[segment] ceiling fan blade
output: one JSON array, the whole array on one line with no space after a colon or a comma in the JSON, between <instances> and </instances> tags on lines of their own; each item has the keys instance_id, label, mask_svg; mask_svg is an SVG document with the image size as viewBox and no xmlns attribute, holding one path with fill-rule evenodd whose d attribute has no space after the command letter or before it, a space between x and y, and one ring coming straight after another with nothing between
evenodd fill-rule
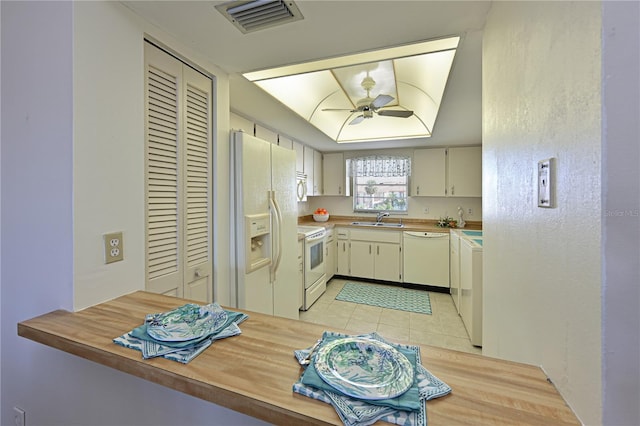
<instances>
[{"instance_id":1,"label":"ceiling fan blade","mask_svg":"<svg viewBox=\"0 0 640 426\"><path fill-rule=\"evenodd\" d=\"M403 110L397 110L385 109L387 110L383 110L377 111L377 114L381 116L398 117L405 118L409 117L413 115L413 111Z\"/></svg>"},{"instance_id":2,"label":"ceiling fan blade","mask_svg":"<svg viewBox=\"0 0 640 426\"><path fill-rule=\"evenodd\" d=\"M371 104L374 108L379 108L387 104L393 100L395 98L389 95L380 94L375 98Z\"/></svg>"},{"instance_id":3,"label":"ceiling fan blade","mask_svg":"<svg viewBox=\"0 0 640 426\"><path fill-rule=\"evenodd\" d=\"M329 108L324 108L326 109L322 109L322 111L345 111L354 112L357 110L347 109Z\"/></svg>"},{"instance_id":4,"label":"ceiling fan blade","mask_svg":"<svg viewBox=\"0 0 640 426\"><path fill-rule=\"evenodd\" d=\"M353 125L357 124L361 122L365 119L364 115L359 115L350 122L349 125Z\"/></svg>"}]
</instances>

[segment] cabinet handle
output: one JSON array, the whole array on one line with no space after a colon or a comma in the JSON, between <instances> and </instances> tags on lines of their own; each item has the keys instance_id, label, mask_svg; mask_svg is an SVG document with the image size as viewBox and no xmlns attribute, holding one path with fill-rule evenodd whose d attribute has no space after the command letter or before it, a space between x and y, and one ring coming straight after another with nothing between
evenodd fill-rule
<instances>
[{"instance_id":1,"label":"cabinet handle","mask_svg":"<svg viewBox=\"0 0 640 426\"><path fill-rule=\"evenodd\" d=\"M377 246L377 255L381 254L379 252L379 246Z\"/></svg>"},{"instance_id":2,"label":"cabinet handle","mask_svg":"<svg viewBox=\"0 0 640 426\"><path fill-rule=\"evenodd\" d=\"M451 190L451 195L453 196L455 193L454 189L454 185L452 185Z\"/></svg>"},{"instance_id":3,"label":"cabinet handle","mask_svg":"<svg viewBox=\"0 0 640 426\"><path fill-rule=\"evenodd\" d=\"M369 245L369 254L372 254L371 245Z\"/></svg>"},{"instance_id":4,"label":"cabinet handle","mask_svg":"<svg viewBox=\"0 0 640 426\"><path fill-rule=\"evenodd\" d=\"M417 188L417 192L416 195L419 195L420 191L420 187L418 184Z\"/></svg>"},{"instance_id":5,"label":"cabinet handle","mask_svg":"<svg viewBox=\"0 0 640 426\"><path fill-rule=\"evenodd\" d=\"M343 242L343 252L346 252L346 244L347 243Z\"/></svg>"},{"instance_id":6,"label":"cabinet handle","mask_svg":"<svg viewBox=\"0 0 640 426\"><path fill-rule=\"evenodd\" d=\"M341 195L342 195L342 189L340 185L338 188L338 194Z\"/></svg>"}]
</instances>

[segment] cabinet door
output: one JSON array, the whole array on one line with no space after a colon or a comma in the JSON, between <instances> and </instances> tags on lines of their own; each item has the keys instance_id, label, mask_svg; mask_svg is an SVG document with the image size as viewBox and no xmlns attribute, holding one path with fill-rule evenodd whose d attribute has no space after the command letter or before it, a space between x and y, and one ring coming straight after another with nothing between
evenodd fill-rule
<instances>
[{"instance_id":1,"label":"cabinet door","mask_svg":"<svg viewBox=\"0 0 640 426\"><path fill-rule=\"evenodd\" d=\"M375 246L375 251L374 255L375 261L375 271L374 275L375 279L398 282L401 282L400 269L400 245L389 243L377 243Z\"/></svg>"},{"instance_id":2,"label":"cabinet door","mask_svg":"<svg viewBox=\"0 0 640 426\"><path fill-rule=\"evenodd\" d=\"M278 135L278 145L284 148L292 150L293 149L293 140L282 135Z\"/></svg>"},{"instance_id":3,"label":"cabinet door","mask_svg":"<svg viewBox=\"0 0 640 426\"><path fill-rule=\"evenodd\" d=\"M350 254L349 241L345 239L343 240L337 240L336 260L337 266L337 275L349 276L350 274L349 265L350 267Z\"/></svg>"},{"instance_id":4,"label":"cabinet door","mask_svg":"<svg viewBox=\"0 0 640 426\"><path fill-rule=\"evenodd\" d=\"M323 154L323 195L343 196L347 194L346 187L344 154L340 153Z\"/></svg>"},{"instance_id":5,"label":"cabinet door","mask_svg":"<svg viewBox=\"0 0 640 426\"><path fill-rule=\"evenodd\" d=\"M231 112L230 117L230 128L234 130L242 131L247 134L254 135L254 124L252 121Z\"/></svg>"},{"instance_id":6,"label":"cabinet door","mask_svg":"<svg viewBox=\"0 0 640 426\"><path fill-rule=\"evenodd\" d=\"M448 176L447 181L448 191L447 196L458 197L482 197L482 152L481 147L458 147L448 149Z\"/></svg>"},{"instance_id":7,"label":"cabinet door","mask_svg":"<svg viewBox=\"0 0 640 426\"><path fill-rule=\"evenodd\" d=\"M411 196L446 196L446 148L434 148L432 149L419 149L414 151L413 162L411 169Z\"/></svg>"},{"instance_id":8,"label":"cabinet door","mask_svg":"<svg viewBox=\"0 0 640 426\"><path fill-rule=\"evenodd\" d=\"M355 277L370 278L374 278L374 243L363 241L351 241L350 246L350 275Z\"/></svg>"},{"instance_id":9,"label":"cabinet door","mask_svg":"<svg viewBox=\"0 0 640 426\"><path fill-rule=\"evenodd\" d=\"M273 144L278 144L278 134L271 130L256 123L255 128L255 136L260 139L267 141Z\"/></svg>"},{"instance_id":10,"label":"cabinet door","mask_svg":"<svg viewBox=\"0 0 640 426\"><path fill-rule=\"evenodd\" d=\"M304 157L304 173L307 177L307 196L315 195L314 192L314 150L304 145L303 153Z\"/></svg>"},{"instance_id":11,"label":"cabinet door","mask_svg":"<svg viewBox=\"0 0 640 426\"><path fill-rule=\"evenodd\" d=\"M322 154L319 152L314 150L313 156L314 156L313 178L314 184L314 190L313 195L323 195L323 175L322 171L323 165L323 161Z\"/></svg>"},{"instance_id":12,"label":"cabinet door","mask_svg":"<svg viewBox=\"0 0 640 426\"><path fill-rule=\"evenodd\" d=\"M296 154L296 172L303 173L304 173L304 145L294 140L293 143L293 148Z\"/></svg>"},{"instance_id":13,"label":"cabinet door","mask_svg":"<svg viewBox=\"0 0 640 426\"><path fill-rule=\"evenodd\" d=\"M326 241L325 247L326 271L326 280L328 281L334 276L336 268L336 246L335 242L332 237L332 239Z\"/></svg>"},{"instance_id":14,"label":"cabinet door","mask_svg":"<svg viewBox=\"0 0 640 426\"><path fill-rule=\"evenodd\" d=\"M298 265L298 288L299 290L298 295L299 309L303 308L304 300L304 240L299 240L298 243L297 255Z\"/></svg>"},{"instance_id":15,"label":"cabinet door","mask_svg":"<svg viewBox=\"0 0 640 426\"><path fill-rule=\"evenodd\" d=\"M459 242L459 238L455 231L452 231L450 237L450 292L456 308L459 312L460 283Z\"/></svg>"}]
</instances>

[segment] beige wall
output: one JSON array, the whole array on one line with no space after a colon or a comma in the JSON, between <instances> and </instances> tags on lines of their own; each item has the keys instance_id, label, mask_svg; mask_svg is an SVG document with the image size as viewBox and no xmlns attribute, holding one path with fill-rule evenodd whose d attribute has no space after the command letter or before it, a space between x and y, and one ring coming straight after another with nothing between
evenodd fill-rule
<instances>
[{"instance_id":1,"label":"beige wall","mask_svg":"<svg viewBox=\"0 0 640 426\"><path fill-rule=\"evenodd\" d=\"M601 362L601 262L600 258L601 208L601 5L597 2L495 2L489 14L483 41L483 212L485 236L484 275L484 354L541 366L585 424L600 424L602 411L600 366ZM536 207L537 162L550 157L556 158L557 206L550 209Z\"/></svg>"}]
</instances>

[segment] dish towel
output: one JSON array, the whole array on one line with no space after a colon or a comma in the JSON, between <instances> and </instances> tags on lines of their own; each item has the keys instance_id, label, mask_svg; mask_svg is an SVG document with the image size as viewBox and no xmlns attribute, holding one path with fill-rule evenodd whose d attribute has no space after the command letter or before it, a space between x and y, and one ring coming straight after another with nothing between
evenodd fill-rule
<instances>
[{"instance_id":1,"label":"dish towel","mask_svg":"<svg viewBox=\"0 0 640 426\"><path fill-rule=\"evenodd\" d=\"M415 366L415 378L413 386L404 394L396 398L381 401L363 400L347 396L338 392L320 378L313 367L313 363L309 364L300 378L293 386L294 392L331 404L339 415L343 423L348 426L370 425L380 420L399 425L416 426L426 426L427 422L426 409L426 401L435 398L451 393L451 388L432 374L421 365L419 346L395 344L387 341L375 332L358 336L377 340L390 345L405 355ZM352 337L347 335L333 332L325 332L318 346L339 338ZM311 348L294 351L294 355L301 365L308 355Z\"/></svg>"},{"instance_id":2,"label":"dish towel","mask_svg":"<svg viewBox=\"0 0 640 426\"><path fill-rule=\"evenodd\" d=\"M113 342L124 347L140 351L144 359L160 357L180 362L186 364L196 357L206 349L216 340L234 336L241 334L241 331L238 325L249 317L244 313L224 310L227 315L227 319L219 331L197 338L185 341L159 341L152 338L147 332L148 323L156 314L148 314L145 319L145 323L122 335L113 339Z\"/></svg>"}]
</instances>

